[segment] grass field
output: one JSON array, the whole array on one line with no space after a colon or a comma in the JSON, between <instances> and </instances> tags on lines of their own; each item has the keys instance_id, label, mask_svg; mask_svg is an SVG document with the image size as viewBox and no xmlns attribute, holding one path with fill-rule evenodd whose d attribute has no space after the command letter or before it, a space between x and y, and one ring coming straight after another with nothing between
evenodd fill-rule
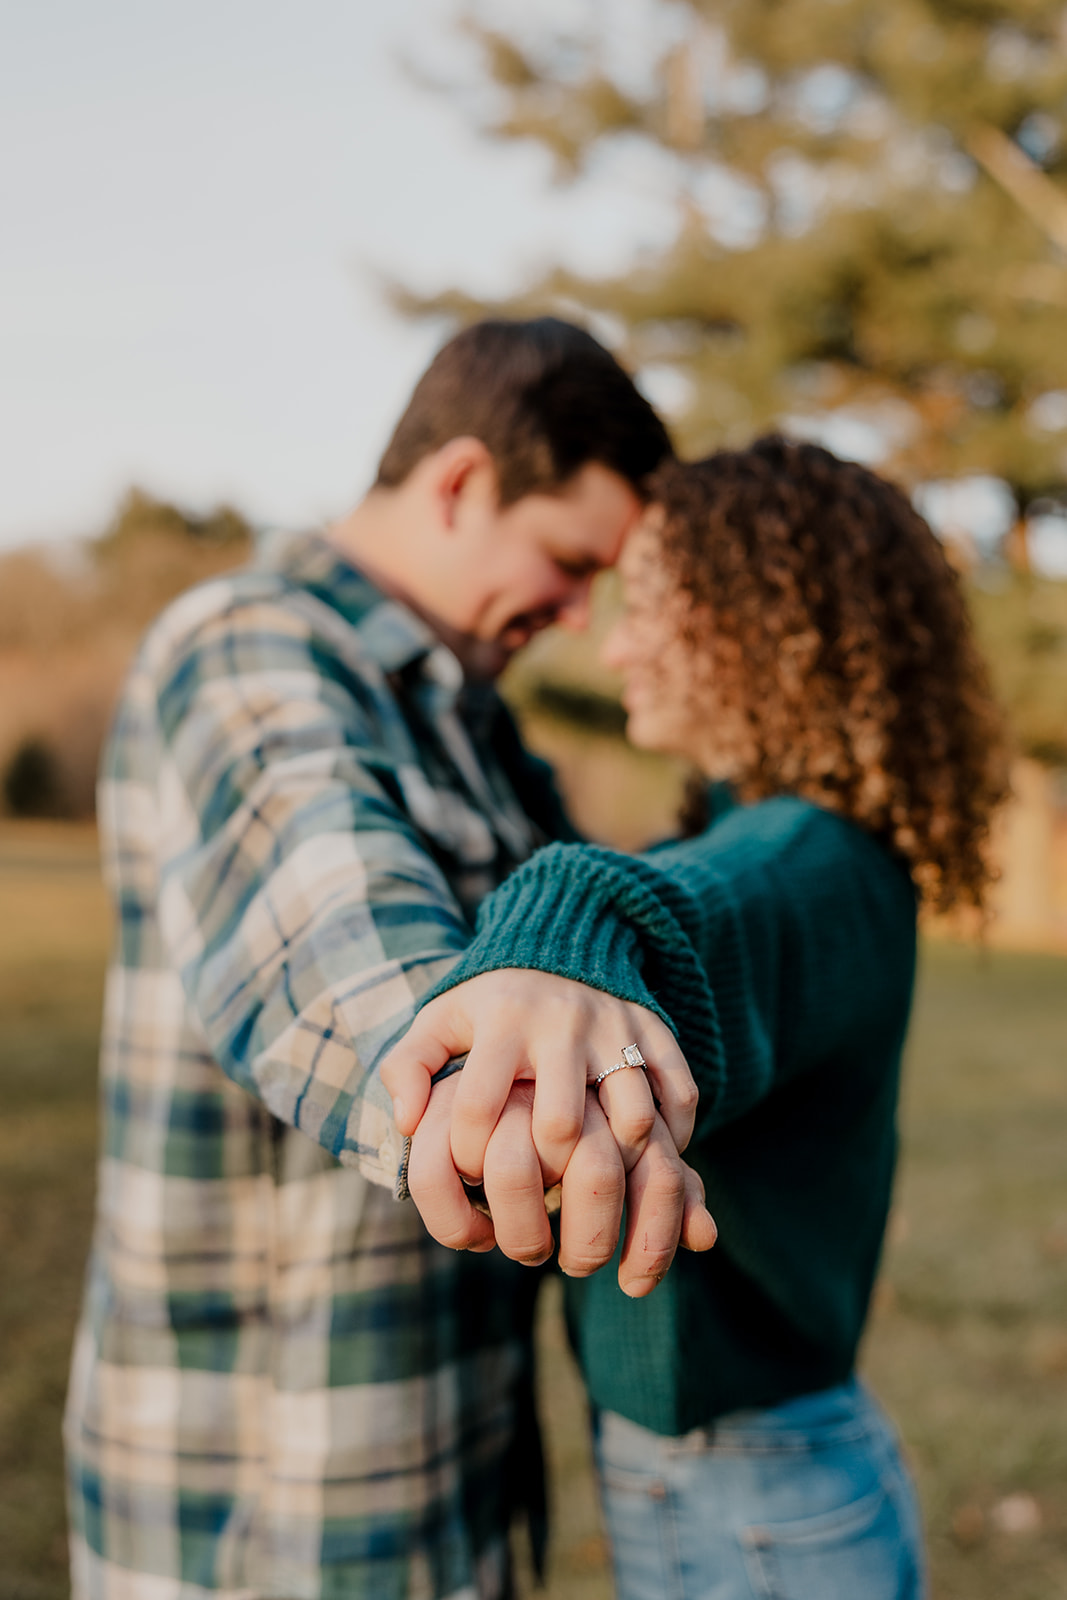
<instances>
[{"instance_id":1,"label":"grass field","mask_svg":"<svg viewBox=\"0 0 1067 1600\"><path fill-rule=\"evenodd\" d=\"M888 1253L864 1356L865 1370L903 1432L926 1508L935 1600L1062 1600L1067 1588L1067 961L1054 957L980 952L940 943L925 947L904 1111L904 1158ZM4 1266L0 1323L0 1600L57 1600L67 1592L58 1431L68 1352L90 1222L95 1136L95 1047L108 928L91 831L9 825L0 829L0 1224ZM550 1294L543 1309L543 1386L554 1475L555 1543L548 1592L553 1600L606 1600L609 1590L581 1420L581 1402Z\"/></svg>"}]
</instances>

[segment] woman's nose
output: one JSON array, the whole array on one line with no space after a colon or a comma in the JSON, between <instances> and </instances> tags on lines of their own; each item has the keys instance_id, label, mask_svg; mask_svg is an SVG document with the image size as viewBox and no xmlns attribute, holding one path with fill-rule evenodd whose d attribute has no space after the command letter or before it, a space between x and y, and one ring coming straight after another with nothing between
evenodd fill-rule
<instances>
[{"instance_id":1,"label":"woman's nose","mask_svg":"<svg viewBox=\"0 0 1067 1600\"><path fill-rule=\"evenodd\" d=\"M599 651L600 661L611 670L621 671L629 659L627 628L625 622L621 619L613 624L603 641Z\"/></svg>"}]
</instances>

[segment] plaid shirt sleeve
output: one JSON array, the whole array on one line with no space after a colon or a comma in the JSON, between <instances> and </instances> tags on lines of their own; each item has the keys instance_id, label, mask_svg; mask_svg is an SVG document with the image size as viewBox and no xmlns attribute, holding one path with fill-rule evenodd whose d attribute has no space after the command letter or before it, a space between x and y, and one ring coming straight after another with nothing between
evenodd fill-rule
<instances>
[{"instance_id":1,"label":"plaid shirt sleeve","mask_svg":"<svg viewBox=\"0 0 1067 1600\"><path fill-rule=\"evenodd\" d=\"M108 804L155 814L159 927L168 962L180 972L187 1000L206 1047L230 1078L262 1101L273 1115L303 1131L370 1180L396 1189L404 1150L376 1067L411 1018L420 995L437 981L471 935L448 879L411 820L411 795L432 813L435 800L374 657L343 660L325 630L282 595L239 596L220 606L218 586L207 586L171 609L150 639L126 702ZM137 753L152 747L147 793L137 771Z\"/></svg>"}]
</instances>

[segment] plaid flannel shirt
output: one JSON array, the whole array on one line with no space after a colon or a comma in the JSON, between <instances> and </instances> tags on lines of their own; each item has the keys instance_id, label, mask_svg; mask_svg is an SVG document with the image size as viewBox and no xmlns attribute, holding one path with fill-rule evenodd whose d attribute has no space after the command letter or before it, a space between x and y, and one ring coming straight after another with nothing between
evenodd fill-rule
<instances>
[{"instance_id":1,"label":"plaid flannel shirt","mask_svg":"<svg viewBox=\"0 0 1067 1600\"><path fill-rule=\"evenodd\" d=\"M97 1222L65 1420L74 1600L170 1600L339 1597L403 1600L499 1596L507 1584L506 1529L524 1471L515 1443L529 1392L531 1276L501 1257L449 1252L429 1239L414 1208L394 1200L402 1149L376 1068L424 995L468 942L475 905L560 819L543 767L527 758L497 697L469 704L457 661L407 609L384 598L320 538L303 538L177 600L149 633L123 692L101 782L99 811L105 870L119 918L107 988L101 1062L103 1131Z\"/></svg>"}]
</instances>

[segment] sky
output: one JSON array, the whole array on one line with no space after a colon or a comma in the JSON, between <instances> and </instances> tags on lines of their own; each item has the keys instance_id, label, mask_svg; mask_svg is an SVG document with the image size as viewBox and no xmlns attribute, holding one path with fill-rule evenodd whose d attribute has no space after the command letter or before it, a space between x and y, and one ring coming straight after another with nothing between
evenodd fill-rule
<instances>
[{"instance_id":1,"label":"sky","mask_svg":"<svg viewBox=\"0 0 1067 1600\"><path fill-rule=\"evenodd\" d=\"M487 295L514 287L556 257L596 270L663 236L669 214L648 183L645 206L608 180L583 196L553 186L546 156L532 146L495 146L479 137L469 109L417 82L409 63L441 78L457 73L466 59L453 25L458 0L182 0L182 5L129 0L36 0L6 7L0 29L0 360L0 546L99 532L131 484L199 511L225 499L265 524L307 524L344 512L366 487L393 420L443 333L440 325L405 323L389 310L382 286L390 277L426 291L456 283ZM498 11L520 17L525 0L501 0Z\"/></svg>"},{"instance_id":2,"label":"sky","mask_svg":"<svg viewBox=\"0 0 1067 1600\"><path fill-rule=\"evenodd\" d=\"M394 419L445 330L434 322L407 323L390 310L384 286L392 279L426 292L454 284L483 295L507 292L558 261L592 273L618 269L644 250L666 244L676 224L675 171L646 147L615 140L585 187L554 186L547 154L530 144L498 144L479 136L476 100L431 89L422 79L474 82L470 49L455 26L462 0L153 0L36 0L3 8L0 39L0 547L99 533L131 485L199 512L226 500L262 525L311 525L345 512L367 486ZM511 28L598 12L615 74L634 82L653 68L645 0L536 0L479 0ZM999 500L979 480L962 491L978 542L1002 532ZM745 222L735 189L721 183L704 200L719 229ZM1058 518L1041 532L1045 565L1067 575L1067 534ZM832 436L830 447L870 460L870 440ZM643 379L654 402L671 405L652 371ZM960 496L953 488L943 509L955 516ZM670 26L670 8L659 8L656 27Z\"/></svg>"}]
</instances>

